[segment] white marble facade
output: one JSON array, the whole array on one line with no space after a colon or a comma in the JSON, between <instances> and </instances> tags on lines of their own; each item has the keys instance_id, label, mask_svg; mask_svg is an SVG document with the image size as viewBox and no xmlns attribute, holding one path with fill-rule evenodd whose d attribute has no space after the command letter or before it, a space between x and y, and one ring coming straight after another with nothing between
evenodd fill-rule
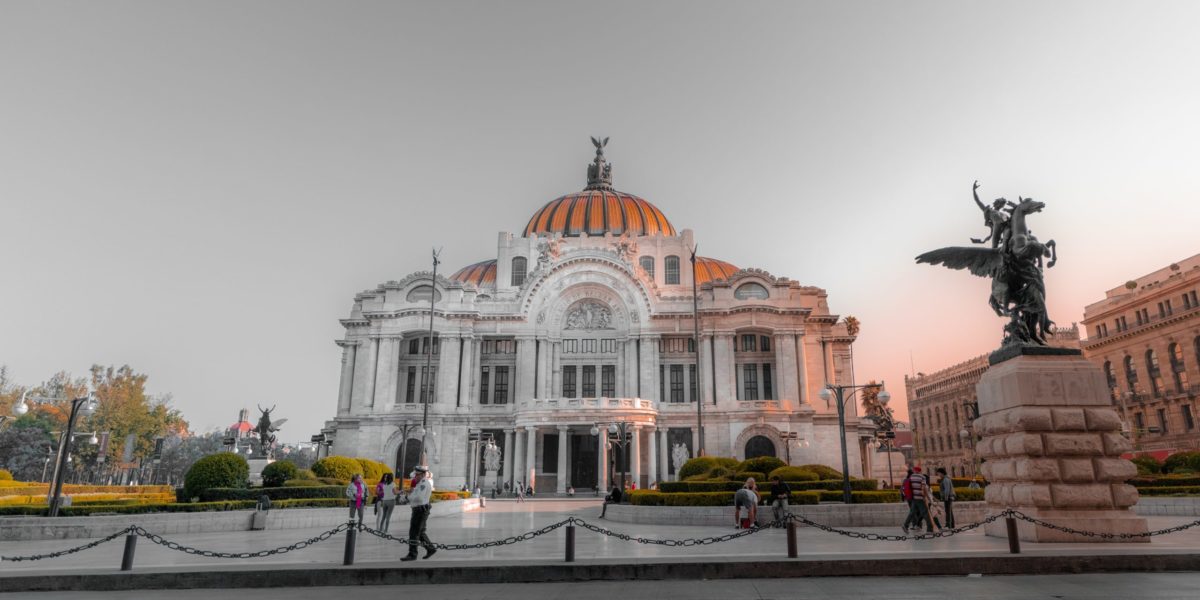
<instances>
[{"instance_id":1,"label":"white marble facade","mask_svg":"<svg viewBox=\"0 0 1200 600\"><path fill-rule=\"evenodd\" d=\"M478 437L490 437L502 448L500 482L531 482L541 494L608 487L621 470L617 447L590 430L620 421L629 424L627 480L640 487L675 478L670 449L681 443L695 456L697 441L697 395L702 403L705 454L725 456L770 453L796 464L821 463L841 469L836 408L817 396L825 382L851 383L851 331L828 309L826 291L755 269L738 269L719 260L698 258L700 338L698 357L693 344L692 230L675 231L663 214L645 200L611 189L611 169L598 149L586 190L554 200L535 214L521 234L499 233L497 257L435 280L433 377L424 377L429 342L431 273L423 271L358 294L344 326L341 380L335 418L325 425L335 454L370 457L397 467L402 453L408 466L415 464L419 433L409 426L407 450L401 452L405 423L421 423L423 390L432 382L432 402L428 408L428 461L443 489L486 480ZM847 444L852 475L863 473L864 444L874 427L848 405ZM783 446L789 431L805 442Z\"/></svg>"}]
</instances>

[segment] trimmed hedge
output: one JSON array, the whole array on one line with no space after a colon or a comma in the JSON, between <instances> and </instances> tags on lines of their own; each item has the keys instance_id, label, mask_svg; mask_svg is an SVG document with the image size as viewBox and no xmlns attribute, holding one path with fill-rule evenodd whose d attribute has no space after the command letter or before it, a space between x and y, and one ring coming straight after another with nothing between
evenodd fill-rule
<instances>
[{"instance_id":1,"label":"trimmed hedge","mask_svg":"<svg viewBox=\"0 0 1200 600\"><path fill-rule=\"evenodd\" d=\"M840 480L843 473L825 465L815 464L809 464L798 467L804 470L810 471L818 475L819 479L824 480L831 480L835 479Z\"/></svg>"},{"instance_id":2,"label":"trimmed hedge","mask_svg":"<svg viewBox=\"0 0 1200 600\"><path fill-rule=\"evenodd\" d=\"M64 516L85 516L98 513L136 514L156 513L211 512L254 509L257 504L253 501L226 501L225 502L154 504L131 505L113 504L60 507L60 514ZM341 507L347 505L343 499L315 499L292 499L273 502L272 508L318 508ZM0 516L26 515L31 516L43 516L48 508L44 506L17 506L13 507L0 507Z\"/></svg>"},{"instance_id":3,"label":"trimmed hedge","mask_svg":"<svg viewBox=\"0 0 1200 600\"><path fill-rule=\"evenodd\" d=\"M9 481L14 480L13 476L10 471L4 469L0 469L0 480Z\"/></svg>"},{"instance_id":4,"label":"trimmed hedge","mask_svg":"<svg viewBox=\"0 0 1200 600\"><path fill-rule=\"evenodd\" d=\"M819 480L818 474L798 467L784 466L768 472L768 479L772 480L778 475L783 481L792 482L815 481Z\"/></svg>"},{"instance_id":5,"label":"trimmed hedge","mask_svg":"<svg viewBox=\"0 0 1200 600\"><path fill-rule=\"evenodd\" d=\"M212 488L219 488L244 487L248 484L249 468L247 461L240 455L229 452L224 452L203 457L196 461L189 469L185 477L184 491L187 498L200 496L205 490Z\"/></svg>"},{"instance_id":6,"label":"trimmed hedge","mask_svg":"<svg viewBox=\"0 0 1200 600\"><path fill-rule=\"evenodd\" d=\"M1140 492L1143 488L1160 487L1200 486L1200 477L1187 475L1169 475L1158 477L1138 477L1128 480L1127 483L1136 487Z\"/></svg>"},{"instance_id":7,"label":"trimmed hedge","mask_svg":"<svg viewBox=\"0 0 1200 600\"><path fill-rule=\"evenodd\" d=\"M280 487L284 485L287 480L294 479L297 474L297 469L292 461L284 460L274 462L266 466L262 471L263 487Z\"/></svg>"},{"instance_id":8,"label":"trimmed hedge","mask_svg":"<svg viewBox=\"0 0 1200 600\"><path fill-rule=\"evenodd\" d=\"M629 498L631 504L642 506L732 506L734 502L734 493L730 492L669 493L664 493L652 490L635 490L630 493ZM793 492L789 499L790 504L801 505L810 505L817 504L819 500L819 492Z\"/></svg>"},{"instance_id":9,"label":"trimmed hedge","mask_svg":"<svg viewBox=\"0 0 1200 600\"><path fill-rule=\"evenodd\" d=\"M200 495L200 502L237 501L256 501L261 495L265 494L273 501L291 499L336 498L344 499L345 486L327 486L321 485L319 486L264 488L212 488L205 491Z\"/></svg>"},{"instance_id":10,"label":"trimmed hedge","mask_svg":"<svg viewBox=\"0 0 1200 600\"><path fill-rule=\"evenodd\" d=\"M1200 486L1160 486L1154 487L1137 488L1139 495L1148 497L1157 496L1193 496L1200 495Z\"/></svg>"},{"instance_id":11,"label":"trimmed hedge","mask_svg":"<svg viewBox=\"0 0 1200 600\"><path fill-rule=\"evenodd\" d=\"M361 463L352 458L340 456L330 456L322 459L315 462L312 467L312 471L319 478L327 478L339 480L346 482L352 479L354 474L363 474L364 470Z\"/></svg>"},{"instance_id":12,"label":"trimmed hedge","mask_svg":"<svg viewBox=\"0 0 1200 600\"><path fill-rule=\"evenodd\" d=\"M748 471L743 471L735 474L734 478L735 482L741 482L744 486L746 479L753 478L757 483L761 483L766 480L766 476L764 472Z\"/></svg>"},{"instance_id":13,"label":"trimmed hedge","mask_svg":"<svg viewBox=\"0 0 1200 600\"><path fill-rule=\"evenodd\" d=\"M981 488L987 486L987 482L981 478L976 479L965 477L952 477L951 480L955 488L955 489L962 488L968 488L973 481L979 484Z\"/></svg>"},{"instance_id":14,"label":"trimmed hedge","mask_svg":"<svg viewBox=\"0 0 1200 600\"><path fill-rule=\"evenodd\" d=\"M744 485L744 480L740 481L697 481L665 482L659 483L659 490L665 493L676 493L728 491L735 491ZM844 483L840 480L804 481L790 481L786 482L793 491L820 490L840 491ZM877 489L878 483L875 479L850 479L852 491L873 491ZM769 485L762 485L761 489L769 489Z\"/></svg>"},{"instance_id":15,"label":"trimmed hedge","mask_svg":"<svg viewBox=\"0 0 1200 600\"><path fill-rule=\"evenodd\" d=\"M1162 472L1163 465L1152 456L1148 455L1142 455L1131 459L1137 469L1139 475L1153 475Z\"/></svg>"},{"instance_id":16,"label":"trimmed hedge","mask_svg":"<svg viewBox=\"0 0 1200 600\"><path fill-rule=\"evenodd\" d=\"M685 479L706 473L717 467L721 467L730 470L731 474L738 465L738 461L736 459L724 457L696 457L690 459L683 464L678 471L677 475L680 480Z\"/></svg>"},{"instance_id":17,"label":"trimmed hedge","mask_svg":"<svg viewBox=\"0 0 1200 600\"><path fill-rule=\"evenodd\" d=\"M384 473L390 472L390 468L382 463L366 458L358 457L354 459L361 464L364 481L373 485L381 480Z\"/></svg>"},{"instance_id":18,"label":"trimmed hedge","mask_svg":"<svg viewBox=\"0 0 1200 600\"><path fill-rule=\"evenodd\" d=\"M851 503L856 504L872 504L900 502L900 495L898 490L884 490L880 491L851 491ZM839 491L826 491L824 490L819 492L821 502L839 502L843 501L843 492Z\"/></svg>"},{"instance_id":19,"label":"trimmed hedge","mask_svg":"<svg viewBox=\"0 0 1200 600\"><path fill-rule=\"evenodd\" d=\"M763 456L745 460L740 463L736 470L740 472L757 472L765 474L788 465L782 460L772 456Z\"/></svg>"},{"instance_id":20,"label":"trimmed hedge","mask_svg":"<svg viewBox=\"0 0 1200 600\"><path fill-rule=\"evenodd\" d=\"M1162 472L1167 473L1175 473L1183 471L1189 471L1193 472L1200 471L1200 452L1194 451L1177 452L1167 457L1162 464Z\"/></svg>"},{"instance_id":21,"label":"trimmed hedge","mask_svg":"<svg viewBox=\"0 0 1200 600\"><path fill-rule=\"evenodd\" d=\"M321 486L325 484L315 479L303 479L299 478L297 479L290 479L284 482L283 487L308 487Z\"/></svg>"}]
</instances>

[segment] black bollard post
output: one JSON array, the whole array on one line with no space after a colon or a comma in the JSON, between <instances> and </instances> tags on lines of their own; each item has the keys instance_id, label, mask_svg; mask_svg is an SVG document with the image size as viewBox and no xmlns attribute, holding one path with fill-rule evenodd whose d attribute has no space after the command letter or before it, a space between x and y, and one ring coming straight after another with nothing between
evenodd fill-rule
<instances>
[{"instance_id":1,"label":"black bollard post","mask_svg":"<svg viewBox=\"0 0 1200 600\"><path fill-rule=\"evenodd\" d=\"M565 562L575 562L575 528L573 524L566 526L565 557Z\"/></svg>"},{"instance_id":2,"label":"black bollard post","mask_svg":"<svg viewBox=\"0 0 1200 600\"><path fill-rule=\"evenodd\" d=\"M796 526L795 522L789 520L786 526L786 533L788 558L798 558L798 551L796 533Z\"/></svg>"},{"instance_id":3,"label":"black bollard post","mask_svg":"<svg viewBox=\"0 0 1200 600\"><path fill-rule=\"evenodd\" d=\"M1011 554L1020 554L1020 544L1017 527L1016 519L1012 517L1006 517L1006 523L1010 552Z\"/></svg>"},{"instance_id":4,"label":"black bollard post","mask_svg":"<svg viewBox=\"0 0 1200 600\"><path fill-rule=\"evenodd\" d=\"M347 534L344 555L344 560L343 564L347 566L353 565L355 556L357 525L356 525L347 530Z\"/></svg>"},{"instance_id":5,"label":"black bollard post","mask_svg":"<svg viewBox=\"0 0 1200 600\"><path fill-rule=\"evenodd\" d=\"M133 533L129 533L126 538L120 571L130 571L133 566L137 539L137 535Z\"/></svg>"}]
</instances>

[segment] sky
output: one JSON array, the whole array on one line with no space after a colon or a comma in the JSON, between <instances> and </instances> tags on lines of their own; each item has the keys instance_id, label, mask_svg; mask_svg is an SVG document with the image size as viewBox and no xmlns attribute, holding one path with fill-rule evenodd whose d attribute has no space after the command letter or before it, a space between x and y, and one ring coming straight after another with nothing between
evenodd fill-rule
<instances>
[{"instance_id":1,"label":"sky","mask_svg":"<svg viewBox=\"0 0 1200 600\"><path fill-rule=\"evenodd\" d=\"M1200 252L1194 233L1200 218L1200 68L1199 4L1192 2L302 2L39 2L0 2L0 361L18 384L37 384L61 369L83 375L91 364L132 365L200 431L229 426L243 407L278 405L283 441L307 441L336 410L342 327L355 293L428 267L430 247L442 247L447 270L494 257L498 231L518 232L543 203L584 186L592 135L608 137L616 187L656 203L678 229L693 228L702 254L828 289L831 311L863 322L855 350L857 379L885 381L903 418L905 374L933 371L997 348L1004 323L987 309L988 281L912 260L917 254L986 234L969 190L979 179L983 198L1032 196L1048 206L1029 223L1041 240L1056 239L1061 261L1045 274L1051 319L1068 326L1111 287Z\"/></svg>"}]
</instances>

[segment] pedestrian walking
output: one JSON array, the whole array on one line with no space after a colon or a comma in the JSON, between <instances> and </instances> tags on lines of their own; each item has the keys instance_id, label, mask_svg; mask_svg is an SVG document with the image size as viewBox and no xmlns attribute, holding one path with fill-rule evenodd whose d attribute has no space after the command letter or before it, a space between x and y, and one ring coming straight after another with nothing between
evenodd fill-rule
<instances>
[{"instance_id":1,"label":"pedestrian walking","mask_svg":"<svg viewBox=\"0 0 1200 600\"><path fill-rule=\"evenodd\" d=\"M748 529L754 526L757 516L757 507L759 499L756 489L756 484L754 478L748 478L742 488L735 493L735 527ZM747 511L747 518L741 519L741 509L744 507Z\"/></svg>"},{"instance_id":2,"label":"pedestrian walking","mask_svg":"<svg viewBox=\"0 0 1200 600\"><path fill-rule=\"evenodd\" d=\"M354 521L357 514L357 522L362 523L363 519L364 507L368 499L368 490L362 480L362 475L355 473L352 478L346 489L345 494L349 500L349 506L350 510L349 515L350 520Z\"/></svg>"},{"instance_id":3,"label":"pedestrian walking","mask_svg":"<svg viewBox=\"0 0 1200 600\"><path fill-rule=\"evenodd\" d=\"M395 507L398 493L396 489L394 477L393 473L385 473L376 487L377 508L376 523L376 530L385 533L389 530L391 517Z\"/></svg>"},{"instance_id":4,"label":"pedestrian walking","mask_svg":"<svg viewBox=\"0 0 1200 600\"><path fill-rule=\"evenodd\" d=\"M521 483L516 485L516 498L517 502L521 503L525 503L525 487L523 483Z\"/></svg>"},{"instance_id":5,"label":"pedestrian walking","mask_svg":"<svg viewBox=\"0 0 1200 600\"><path fill-rule=\"evenodd\" d=\"M780 476L776 475L773 479L774 482L771 489L772 505L775 524L780 527L784 526L782 521L787 517L789 501L791 491L789 486L784 482Z\"/></svg>"},{"instance_id":6,"label":"pedestrian walking","mask_svg":"<svg viewBox=\"0 0 1200 600\"><path fill-rule=\"evenodd\" d=\"M407 496L411 509L411 514L408 538L409 552L401 561L409 561L416 560L418 544L425 548L425 559L430 558L436 553L437 549L427 536L426 527L431 508L431 497L434 489L432 476L427 466L417 466L413 475L412 487Z\"/></svg>"},{"instance_id":7,"label":"pedestrian walking","mask_svg":"<svg viewBox=\"0 0 1200 600\"><path fill-rule=\"evenodd\" d=\"M906 485L911 491L912 497L909 514L902 527L903 531L907 534L910 527L919 528L921 521L925 522L927 532L933 532L932 523L928 515L929 481L921 472L921 467L913 467L911 475L905 479Z\"/></svg>"},{"instance_id":8,"label":"pedestrian walking","mask_svg":"<svg viewBox=\"0 0 1200 600\"><path fill-rule=\"evenodd\" d=\"M946 527L953 529L955 526L955 522L953 510L953 504L956 500L956 494L953 485L953 481L944 467L939 467L936 472L939 476L939 483L941 498L945 513L945 521Z\"/></svg>"}]
</instances>

